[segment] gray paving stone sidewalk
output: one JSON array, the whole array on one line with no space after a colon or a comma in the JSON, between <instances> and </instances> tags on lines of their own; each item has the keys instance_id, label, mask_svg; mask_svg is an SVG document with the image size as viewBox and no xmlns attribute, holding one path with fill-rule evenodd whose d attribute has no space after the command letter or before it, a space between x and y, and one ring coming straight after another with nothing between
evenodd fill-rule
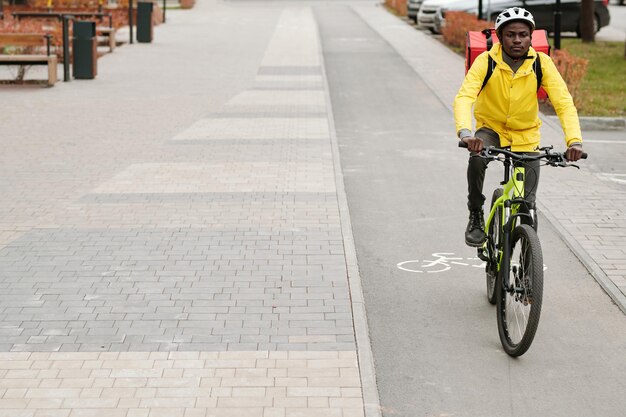
<instances>
[{"instance_id":1,"label":"gray paving stone sidewalk","mask_svg":"<svg viewBox=\"0 0 626 417\"><path fill-rule=\"evenodd\" d=\"M626 313L626 188L619 184L608 182L590 172L582 162L582 170L543 169L541 186L538 195L541 210L561 234L568 244L615 303ZM453 100L463 79L463 58L455 54L439 42L423 32L416 30L398 18L387 13L381 13L381 7L355 6L355 11L395 49L414 69L451 112ZM542 145L554 145L556 149L564 147L563 135L559 125L552 122L546 117L542 117L544 124L542 128ZM454 132L451 132L450 142L451 150L455 145ZM551 191L568 189L567 194Z\"/></svg>"},{"instance_id":2,"label":"gray paving stone sidewalk","mask_svg":"<svg viewBox=\"0 0 626 417\"><path fill-rule=\"evenodd\" d=\"M167 24L157 28L153 45L127 45L100 59L98 80L57 84L53 89L1 86L1 90L0 219L0 417L159 417L356 417L380 415L368 340L359 340L367 331L355 257L345 203L317 29L310 3L262 4L204 0L191 11L169 11ZM577 213L567 201L541 196L554 220L599 270L615 288L624 289L624 216L617 203L624 198L623 190L581 173L561 171L544 175L544 191L568 181L588 199L571 198ZM462 76L460 58L372 4L354 6L354 10L406 58L448 106ZM546 141L559 143L558 131L546 124ZM602 196L611 190L616 206L605 207Z\"/></svg>"},{"instance_id":3,"label":"gray paving stone sidewalk","mask_svg":"<svg viewBox=\"0 0 626 417\"><path fill-rule=\"evenodd\" d=\"M356 344L333 155L330 118L316 24L309 5L246 5L246 17L237 3L199 2L193 10L168 12L168 24L157 28L154 44L126 46L103 58L97 81L60 83L52 89L5 88L0 110L4 128L2 143L7 150L0 158L0 219L0 416L248 417L364 417L364 403Z\"/></svg>"}]
</instances>

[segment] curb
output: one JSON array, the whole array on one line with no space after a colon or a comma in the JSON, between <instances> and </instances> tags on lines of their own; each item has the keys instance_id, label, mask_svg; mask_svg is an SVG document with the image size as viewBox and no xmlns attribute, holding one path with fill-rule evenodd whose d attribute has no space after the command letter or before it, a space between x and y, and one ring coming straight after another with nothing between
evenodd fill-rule
<instances>
[{"instance_id":1,"label":"curb","mask_svg":"<svg viewBox=\"0 0 626 417\"><path fill-rule=\"evenodd\" d=\"M626 130L626 119L622 118L600 117L579 116L580 126L583 131L601 131L605 130L609 131L618 130ZM551 116L544 116L556 124L560 123L557 116L549 115Z\"/></svg>"},{"instance_id":2,"label":"curb","mask_svg":"<svg viewBox=\"0 0 626 417\"><path fill-rule=\"evenodd\" d=\"M322 71L332 153L337 198L347 273L357 351L357 357L362 389L365 417L382 417L375 372L375 367L368 327L365 304L363 293L349 211L341 166L338 142L335 127L331 101L323 54L320 47L320 62ZM318 27L318 40L321 46L320 32Z\"/></svg>"}]
</instances>

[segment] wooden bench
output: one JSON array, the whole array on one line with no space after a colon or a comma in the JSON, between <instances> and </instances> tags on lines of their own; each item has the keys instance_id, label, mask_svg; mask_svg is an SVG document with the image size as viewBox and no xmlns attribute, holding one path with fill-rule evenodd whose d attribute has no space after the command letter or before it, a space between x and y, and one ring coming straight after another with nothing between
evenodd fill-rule
<instances>
[{"instance_id":1,"label":"wooden bench","mask_svg":"<svg viewBox=\"0 0 626 417\"><path fill-rule=\"evenodd\" d=\"M12 46L21 47L34 47L41 48L45 46L46 50L46 54L40 53L24 54L16 55L0 54L0 65L48 65L48 86L53 86L57 79L57 56L50 53L50 44L51 36L49 35L26 33L12 33L10 34L0 34L0 47Z\"/></svg>"},{"instance_id":2,"label":"wooden bench","mask_svg":"<svg viewBox=\"0 0 626 417\"><path fill-rule=\"evenodd\" d=\"M116 31L115 28L111 27L102 26L98 26L97 28L96 26L96 32L97 36L106 37L108 40L108 45L110 52L114 52L113 51L116 46L116 34L115 36Z\"/></svg>"},{"instance_id":3,"label":"wooden bench","mask_svg":"<svg viewBox=\"0 0 626 417\"><path fill-rule=\"evenodd\" d=\"M111 52L113 51L116 45L115 34L116 30L113 26L113 15L109 12L102 12L100 8L98 12L70 12L72 11L60 12L51 11L45 12L37 12L17 11L11 13L13 17L19 21L26 18L31 18L56 19L62 22L64 15L76 19L97 19L101 24L106 17L108 21L108 26L101 25L96 28L96 32L97 36L105 37L108 41L106 44Z\"/></svg>"}]
</instances>

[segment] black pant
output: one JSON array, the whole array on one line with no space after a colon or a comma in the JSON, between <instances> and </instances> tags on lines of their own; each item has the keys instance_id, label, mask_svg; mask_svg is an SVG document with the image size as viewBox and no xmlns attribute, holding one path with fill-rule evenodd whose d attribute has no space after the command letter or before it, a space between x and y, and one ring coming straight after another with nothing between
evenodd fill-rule
<instances>
[{"instance_id":1,"label":"black pant","mask_svg":"<svg viewBox=\"0 0 626 417\"><path fill-rule=\"evenodd\" d=\"M476 153L472 153L469 159L467 174L468 186L468 208L471 210L482 210L486 197L482 194L484 179L488 161L479 157L475 157ZM540 164L539 160L529 161L524 163L525 171L524 193L526 200L530 202L534 205L536 198L536 191L538 187ZM490 146L500 147L499 137L497 133L490 129L484 128L480 128L475 135L483 140L485 147ZM526 152L525 154L531 155L536 154L535 152ZM522 210L527 212L527 208L522 208Z\"/></svg>"}]
</instances>

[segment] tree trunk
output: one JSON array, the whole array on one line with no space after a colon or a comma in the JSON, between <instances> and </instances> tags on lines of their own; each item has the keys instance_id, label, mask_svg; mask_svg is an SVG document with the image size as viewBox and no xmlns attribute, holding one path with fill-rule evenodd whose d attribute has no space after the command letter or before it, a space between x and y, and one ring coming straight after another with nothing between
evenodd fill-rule
<instances>
[{"instance_id":1,"label":"tree trunk","mask_svg":"<svg viewBox=\"0 0 626 417\"><path fill-rule=\"evenodd\" d=\"M595 41L594 24L595 19L594 8L594 0L582 0L581 7L581 14L580 29L582 41L587 43Z\"/></svg>"}]
</instances>

